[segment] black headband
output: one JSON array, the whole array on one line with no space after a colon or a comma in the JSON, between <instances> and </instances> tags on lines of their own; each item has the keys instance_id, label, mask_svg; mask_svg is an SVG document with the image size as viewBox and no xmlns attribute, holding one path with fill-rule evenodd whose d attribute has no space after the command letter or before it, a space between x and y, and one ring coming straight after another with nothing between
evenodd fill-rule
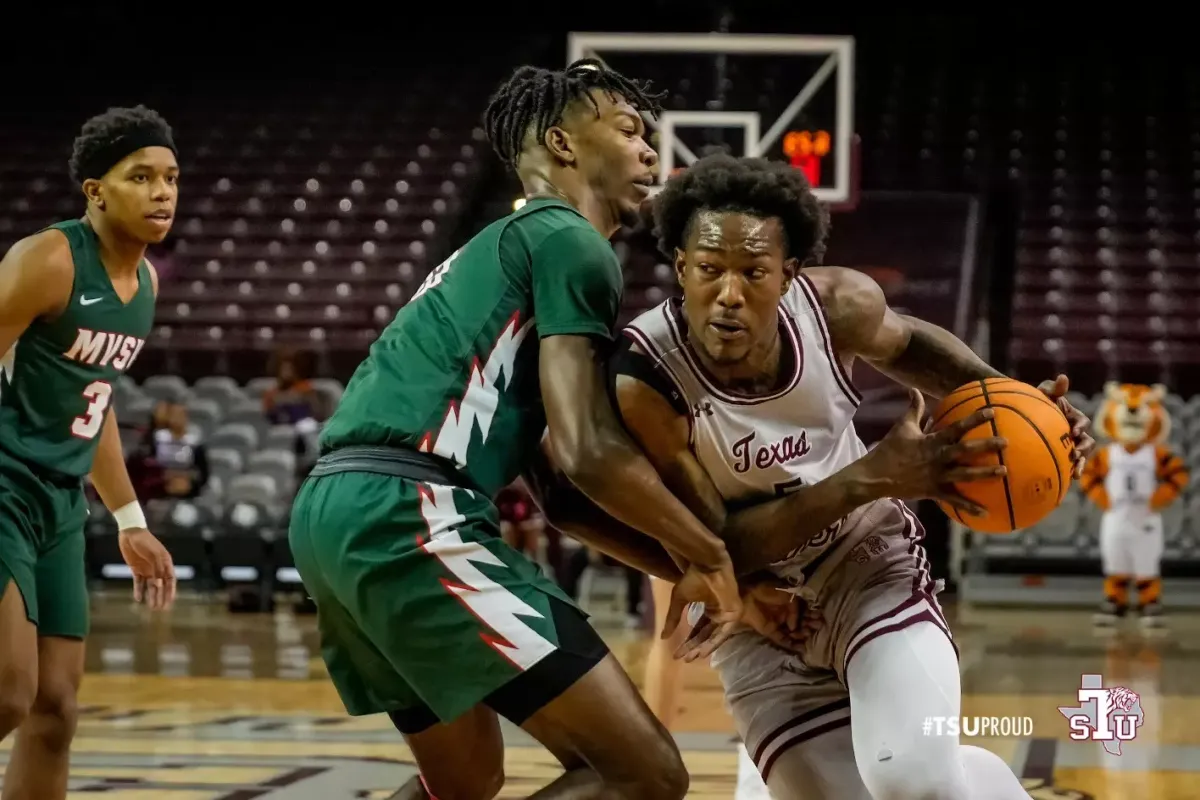
<instances>
[{"instance_id":1,"label":"black headband","mask_svg":"<svg viewBox=\"0 0 1200 800\"><path fill-rule=\"evenodd\" d=\"M151 128L138 128L121 135L95 152L79 166L80 180L97 179L102 177L124 158L142 148L156 146L167 148L178 155L175 145L169 133Z\"/></svg>"}]
</instances>

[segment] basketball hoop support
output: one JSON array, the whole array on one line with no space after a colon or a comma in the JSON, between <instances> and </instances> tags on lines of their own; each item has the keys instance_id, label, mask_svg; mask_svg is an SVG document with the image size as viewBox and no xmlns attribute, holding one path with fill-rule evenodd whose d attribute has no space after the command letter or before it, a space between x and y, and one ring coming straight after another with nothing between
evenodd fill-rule
<instances>
[{"instance_id":1,"label":"basketball hoop support","mask_svg":"<svg viewBox=\"0 0 1200 800\"><path fill-rule=\"evenodd\" d=\"M712 127L741 127L746 134L745 155L758 157L777 141L792 121L835 71L836 104L834 140L835 166L833 187L815 189L818 198L827 203L846 203L851 197L852 144L854 133L854 38L846 36L769 35L765 34L601 33L571 32L568 37L568 63L587 57L604 58L604 53L657 53L732 55L826 55L826 60L799 91L783 112L760 138L758 113L739 111L665 111L660 120L646 120L661 135L662 180L666 180L677 159L687 166L699 159L675 134L675 128L686 125Z\"/></svg>"}]
</instances>

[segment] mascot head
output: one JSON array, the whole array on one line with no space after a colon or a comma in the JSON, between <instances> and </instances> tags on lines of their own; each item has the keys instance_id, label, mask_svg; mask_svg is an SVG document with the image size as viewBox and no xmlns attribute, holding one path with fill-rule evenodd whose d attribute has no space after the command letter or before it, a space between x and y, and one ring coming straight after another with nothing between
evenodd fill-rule
<instances>
[{"instance_id":1,"label":"mascot head","mask_svg":"<svg viewBox=\"0 0 1200 800\"><path fill-rule=\"evenodd\" d=\"M1166 392L1165 386L1158 384L1151 386L1110 382L1105 385L1105 398L1097 413L1098 428L1109 439L1129 447L1136 447L1145 444L1158 444L1166 441L1170 432L1170 419L1163 402Z\"/></svg>"}]
</instances>

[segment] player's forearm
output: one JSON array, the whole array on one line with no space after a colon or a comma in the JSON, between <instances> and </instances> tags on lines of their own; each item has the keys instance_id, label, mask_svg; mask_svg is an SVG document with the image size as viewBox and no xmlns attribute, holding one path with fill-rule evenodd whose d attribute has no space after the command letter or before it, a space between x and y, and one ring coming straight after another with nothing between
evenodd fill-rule
<instances>
[{"instance_id":1,"label":"player's forearm","mask_svg":"<svg viewBox=\"0 0 1200 800\"><path fill-rule=\"evenodd\" d=\"M758 504L730 513L721 529L721 534L738 578L756 573L785 558L823 530L860 507L883 496L858 468L849 467L825 480L799 489L785 497ZM679 564L662 544L615 519L594 504L577 489L559 484L551 489L541 488L540 502L550 524L567 534L639 570L671 582L679 580L687 563Z\"/></svg>"},{"instance_id":2,"label":"player's forearm","mask_svg":"<svg viewBox=\"0 0 1200 800\"><path fill-rule=\"evenodd\" d=\"M911 335L906 347L896 355L886 360L870 360L873 366L903 385L915 388L932 397L940 399L964 384L985 378L1006 376L989 365L967 345L951 333L940 327L919 319L905 317L911 326Z\"/></svg>"},{"instance_id":3,"label":"player's forearm","mask_svg":"<svg viewBox=\"0 0 1200 800\"><path fill-rule=\"evenodd\" d=\"M728 557L724 543L668 490L651 464L622 432L600 432L594 446L573 456L567 478L602 510L623 524L650 537L702 571L718 570Z\"/></svg>"},{"instance_id":4,"label":"player's forearm","mask_svg":"<svg viewBox=\"0 0 1200 800\"><path fill-rule=\"evenodd\" d=\"M818 483L797 488L786 496L750 506L728 514L722 534L738 576L742 577L759 571L776 562L783 560L822 531L860 507L883 496L882 490L868 478L861 462L856 462Z\"/></svg>"},{"instance_id":5,"label":"player's forearm","mask_svg":"<svg viewBox=\"0 0 1200 800\"><path fill-rule=\"evenodd\" d=\"M643 572L675 583L683 572L660 543L613 518L593 503L556 468L543 447L537 449L531 458L524 476L527 487L542 510L548 524L577 540Z\"/></svg>"},{"instance_id":6,"label":"player's forearm","mask_svg":"<svg viewBox=\"0 0 1200 800\"><path fill-rule=\"evenodd\" d=\"M659 542L613 518L591 503L580 492L573 498L568 490L558 497L553 496L542 506L548 524L577 540L637 570L673 583L682 578L682 573L666 550Z\"/></svg>"},{"instance_id":7,"label":"player's forearm","mask_svg":"<svg viewBox=\"0 0 1200 800\"><path fill-rule=\"evenodd\" d=\"M126 468L115 411L110 410L104 423L94 458L90 475L92 482L105 505L110 511L115 511L137 501L137 497Z\"/></svg>"}]
</instances>

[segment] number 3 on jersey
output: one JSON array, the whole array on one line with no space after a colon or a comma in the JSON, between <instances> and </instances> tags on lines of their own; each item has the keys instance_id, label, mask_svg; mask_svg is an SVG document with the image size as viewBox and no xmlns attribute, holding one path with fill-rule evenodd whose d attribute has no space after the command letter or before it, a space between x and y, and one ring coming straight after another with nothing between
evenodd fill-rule
<instances>
[{"instance_id":1,"label":"number 3 on jersey","mask_svg":"<svg viewBox=\"0 0 1200 800\"><path fill-rule=\"evenodd\" d=\"M95 381L87 386L83 392L83 397L89 402L84 414L74 419L71 428L71 433L78 438L89 440L93 439L101 432L107 410L111 400L112 388L107 381Z\"/></svg>"}]
</instances>

